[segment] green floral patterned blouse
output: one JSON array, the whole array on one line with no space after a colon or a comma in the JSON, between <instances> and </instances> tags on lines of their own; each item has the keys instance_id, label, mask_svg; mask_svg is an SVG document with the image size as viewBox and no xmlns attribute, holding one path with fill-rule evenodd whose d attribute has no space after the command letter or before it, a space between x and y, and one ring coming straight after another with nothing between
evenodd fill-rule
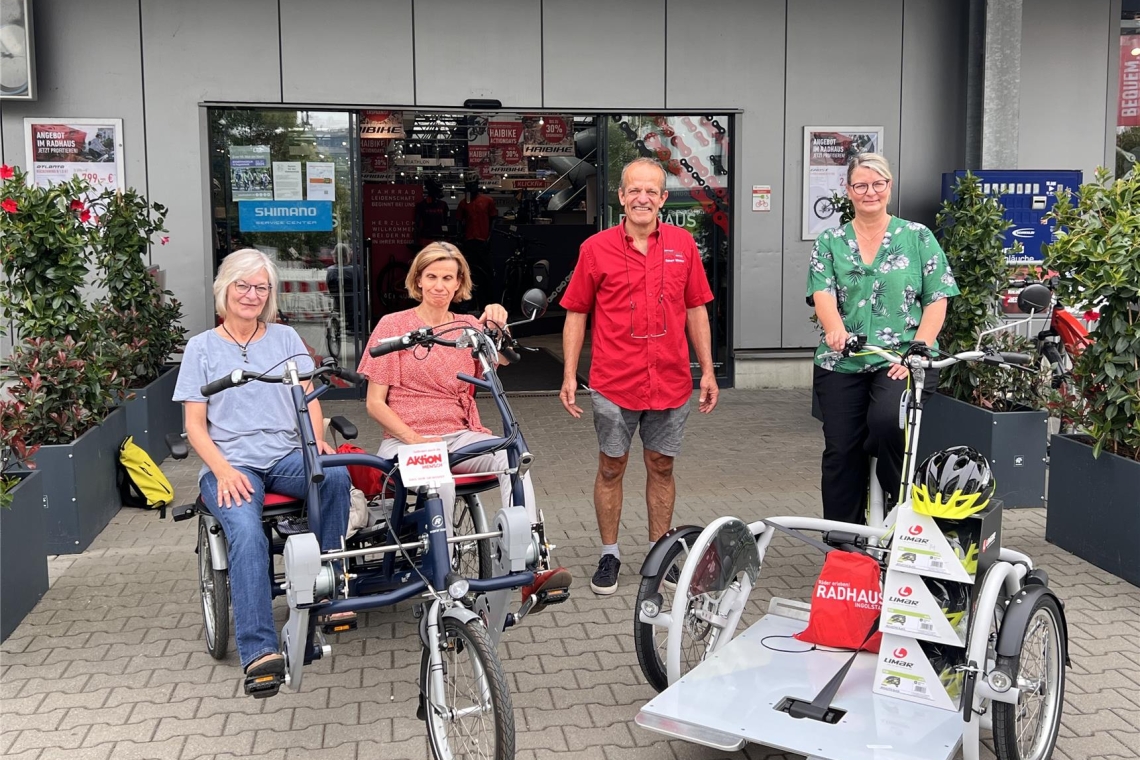
<instances>
[{"instance_id":1,"label":"green floral patterned blouse","mask_svg":"<svg viewBox=\"0 0 1140 760\"><path fill-rule=\"evenodd\" d=\"M866 335L870 344L906 349L915 335L925 307L938 300L958 295L959 291L945 255L932 232L924 225L891 217L881 245L871 266L863 264L855 232L850 223L821 233L815 242L810 261L806 296L822 291L834 295L845 327L849 333ZM822 337L815 355L815 363L825 369L849 373L875 371L888 364L886 360L875 355L842 358L820 357L830 351Z\"/></svg>"}]
</instances>

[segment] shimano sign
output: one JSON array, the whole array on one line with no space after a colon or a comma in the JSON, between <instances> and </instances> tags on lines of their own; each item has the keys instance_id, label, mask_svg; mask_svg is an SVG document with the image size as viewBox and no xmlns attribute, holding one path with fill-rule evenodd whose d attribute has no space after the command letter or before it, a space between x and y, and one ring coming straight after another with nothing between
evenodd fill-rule
<instances>
[{"instance_id":1,"label":"shimano sign","mask_svg":"<svg viewBox=\"0 0 1140 760\"><path fill-rule=\"evenodd\" d=\"M239 201L239 227L242 232L308 232L331 231L333 227L331 201Z\"/></svg>"}]
</instances>

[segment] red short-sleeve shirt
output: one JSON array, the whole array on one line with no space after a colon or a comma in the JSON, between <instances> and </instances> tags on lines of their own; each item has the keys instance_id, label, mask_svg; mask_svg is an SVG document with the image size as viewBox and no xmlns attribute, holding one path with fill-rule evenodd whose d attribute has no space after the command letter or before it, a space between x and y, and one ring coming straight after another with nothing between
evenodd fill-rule
<instances>
[{"instance_id":1,"label":"red short-sleeve shirt","mask_svg":"<svg viewBox=\"0 0 1140 760\"><path fill-rule=\"evenodd\" d=\"M622 224L593 235L582 244L577 265L560 303L566 310L593 314L592 357L589 382L592 388L617 405L630 410L660 410L678 408L689 401L693 385L686 331L686 310L706 304L713 298L695 241L685 229L662 223L649 237L646 255L636 249Z\"/></svg>"}]
</instances>

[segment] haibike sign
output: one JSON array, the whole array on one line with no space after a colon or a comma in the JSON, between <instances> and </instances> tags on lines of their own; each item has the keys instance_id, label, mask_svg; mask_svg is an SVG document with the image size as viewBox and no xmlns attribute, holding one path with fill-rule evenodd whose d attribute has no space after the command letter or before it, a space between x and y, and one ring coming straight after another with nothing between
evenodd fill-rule
<instances>
[{"instance_id":1,"label":"haibike sign","mask_svg":"<svg viewBox=\"0 0 1140 760\"><path fill-rule=\"evenodd\" d=\"M312 232L329 231L333 230L332 201L250 201L238 201L239 211L239 227L242 232Z\"/></svg>"}]
</instances>

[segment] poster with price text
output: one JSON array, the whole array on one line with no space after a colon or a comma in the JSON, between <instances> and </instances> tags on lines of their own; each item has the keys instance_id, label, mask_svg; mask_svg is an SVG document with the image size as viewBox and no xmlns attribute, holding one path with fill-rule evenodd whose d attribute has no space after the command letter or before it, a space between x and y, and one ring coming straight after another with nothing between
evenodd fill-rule
<instances>
[{"instance_id":1,"label":"poster with price text","mask_svg":"<svg viewBox=\"0 0 1140 760\"><path fill-rule=\"evenodd\" d=\"M846 164L853 155L865 152L882 153L883 127L810 127L805 127L802 226L802 240L815 240L822 231L839 226L840 217L831 200L833 195L846 195Z\"/></svg>"},{"instance_id":2,"label":"poster with price text","mask_svg":"<svg viewBox=\"0 0 1140 760\"><path fill-rule=\"evenodd\" d=\"M90 195L123 188L123 143L121 119L25 119L26 162L34 184L44 186L66 181L76 176L83 177L92 187Z\"/></svg>"}]
</instances>

